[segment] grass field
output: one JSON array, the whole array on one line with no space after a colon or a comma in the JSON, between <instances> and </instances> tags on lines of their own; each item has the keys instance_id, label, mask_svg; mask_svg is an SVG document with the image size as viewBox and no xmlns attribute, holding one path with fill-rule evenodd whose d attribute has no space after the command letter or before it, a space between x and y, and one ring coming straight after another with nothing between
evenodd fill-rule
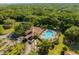
<instances>
[{"instance_id":1,"label":"grass field","mask_svg":"<svg viewBox=\"0 0 79 59\"><path fill-rule=\"evenodd\" d=\"M20 25L22 23L20 22L16 22L15 25L14 25L9 29L4 29L3 33L1 34L5 34L12 33L14 31L14 27L16 27ZM0 25L0 26L4 26L2 25Z\"/></svg>"},{"instance_id":2,"label":"grass field","mask_svg":"<svg viewBox=\"0 0 79 59\"><path fill-rule=\"evenodd\" d=\"M63 43L64 39L64 35L62 33L59 38L59 44L57 45L55 45L54 49L48 51L50 52L47 54L52 55L52 54L55 55L60 55L62 50L63 50L63 47L66 47L67 49L67 51L71 51L70 48Z\"/></svg>"}]
</instances>

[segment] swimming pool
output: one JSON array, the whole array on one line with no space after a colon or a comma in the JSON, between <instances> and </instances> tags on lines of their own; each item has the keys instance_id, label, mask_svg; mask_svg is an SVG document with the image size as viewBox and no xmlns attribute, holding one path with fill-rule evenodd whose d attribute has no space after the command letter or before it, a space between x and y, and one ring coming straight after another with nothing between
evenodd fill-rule
<instances>
[{"instance_id":1,"label":"swimming pool","mask_svg":"<svg viewBox=\"0 0 79 59\"><path fill-rule=\"evenodd\" d=\"M51 39L54 35L55 37L56 32L52 30L47 30L43 32L41 36L42 39Z\"/></svg>"}]
</instances>

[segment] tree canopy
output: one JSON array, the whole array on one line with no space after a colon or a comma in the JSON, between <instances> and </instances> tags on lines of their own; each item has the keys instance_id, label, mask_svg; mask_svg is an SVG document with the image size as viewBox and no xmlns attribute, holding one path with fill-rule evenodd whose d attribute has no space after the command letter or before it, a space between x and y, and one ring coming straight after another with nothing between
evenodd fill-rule
<instances>
[{"instance_id":1,"label":"tree canopy","mask_svg":"<svg viewBox=\"0 0 79 59\"><path fill-rule=\"evenodd\" d=\"M78 42L79 44L79 27L77 26L73 26L71 27L65 31L66 40L70 42L70 44L73 43L77 43Z\"/></svg>"}]
</instances>

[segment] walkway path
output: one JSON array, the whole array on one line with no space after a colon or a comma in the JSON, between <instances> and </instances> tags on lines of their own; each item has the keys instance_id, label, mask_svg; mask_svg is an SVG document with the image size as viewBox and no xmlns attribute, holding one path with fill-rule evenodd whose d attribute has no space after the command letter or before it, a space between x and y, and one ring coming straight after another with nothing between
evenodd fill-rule
<instances>
[{"instance_id":1,"label":"walkway path","mask_svg":"<svg viewBox=\"0 0 79 59\"><path fill-rule=\"evenodd\" d=\"M4 39L8 37L9 34L4 34L6 35L0 35L0 39Z\"/></svg>"},{"instance_id":2,"label":"walkway path","mask_svg":"<svg viewBox=\"0 0 79 59\"><path fill-rule=\"evenodd\" d=\"M28 44L30 43L26 42L25 47L24 55L28 55L35 46L35 40L31 43L33 44Z\"/></svg>"},{"instance_id":3,"label":"walkway path","mask_svg":"<svg viewBox=\"0 0 79 59\"><path fill-rule=\"evenodd\" d=\"M30 53L32 46L32 45L27 42L26 41L25 48L24 55L26 55Z\"/></svg>"}]
</instances>

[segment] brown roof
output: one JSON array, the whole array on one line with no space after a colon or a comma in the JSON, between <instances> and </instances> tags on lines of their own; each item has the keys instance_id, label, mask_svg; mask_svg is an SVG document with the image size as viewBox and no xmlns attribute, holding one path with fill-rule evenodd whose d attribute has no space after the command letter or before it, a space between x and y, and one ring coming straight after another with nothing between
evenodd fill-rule
<instances>
[{"instance_id":1,"label":"brown roof","mask_svg":"<svg viewBox=\"0 0 79 59\"><path fill-rule=\"evenodd\" d=\"M37 35L39 35L45 30L39 27L32 27L23 34L26 36L27 36L31 34L32 36Z\"/></svg>"},{"instance_id":2,"label":"brown roof","mask_svg":"<svg viewBox=\"0 0 79 59\"><path fill-rule=\"evenodd\" d=\"M32 31L34 35L40 35L44 29L43 29L39 27L32 27Z\"/></svg>"}]
</instances>

